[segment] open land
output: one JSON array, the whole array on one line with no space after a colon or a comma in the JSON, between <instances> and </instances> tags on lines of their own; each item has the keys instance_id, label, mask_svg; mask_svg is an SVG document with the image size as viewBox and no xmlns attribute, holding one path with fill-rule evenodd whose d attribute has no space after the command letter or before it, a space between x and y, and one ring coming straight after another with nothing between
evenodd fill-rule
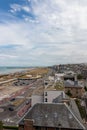
<instances>
[{"instance_id":1,"label":"open land","mask_svg":"<svg viewBox=\"0 0 87 130\"><path fill-rule=\"evenodd\" d=\"M0 75L0 119L4 124L5 125L14 125L12 126L18 125L18 123L22 117L26 114L31 106L31 96L32 94L40 91L43 85L43 79L49 71L49 69L47 68L36 68L29 70L31 69L24 71L26 72L17 72L12 74L4 75Z\"/></svg>"}]
</instances>

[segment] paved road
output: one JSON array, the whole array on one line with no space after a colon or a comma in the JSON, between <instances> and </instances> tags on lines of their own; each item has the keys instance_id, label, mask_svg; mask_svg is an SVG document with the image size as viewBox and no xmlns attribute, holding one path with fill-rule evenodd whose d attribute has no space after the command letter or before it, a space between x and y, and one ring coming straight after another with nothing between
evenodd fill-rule
<instances>
[{"instance_id":1,"label":"paved road","mask_svg":"<svg viewBox=\"0 0 87 130\"><path fill-rule=\"evenodd\" d=\"M12 78L14 79L11 79L0 82L0 84L8 83L9 82L17 80L17 78Z\"/></svg>"},{"instance_id":2,"label":"paved road","mask_svg":"<svg viewBox=\"0 0 87 130\"><path fill-rule=\"evenodd\" d=\"M18 117L17 113L19 113L17 112L21 110L20 109L24 107L26 105L26 101L30 100L26 98L30 96L28 95L31 95L34 90L34 87L36 89L39 85L40 87L42 83L43 85L43 80L41 79L37 79L36 81L28 86L25 86L25 88L22 92L21 90L21 94L20 92L18 96L18 93L15 97L15 101L16 100L19 98L20 100L20 98L24 98L25 99L23 103L22 101L22 104L20 104L17 106L13 107L14 109L14 111L9 111L9 108L11 104L10 98L7 104L6 106L6 104L0 108L3 108L4 111L1 113L0 114L0 120L3 120L4 123L8 125L16 125L17 123L21 118L22 117ZM26 106L24 109L26 113ZM12 78L10 81L13 80Z\"/></svg>"}]
</instances>

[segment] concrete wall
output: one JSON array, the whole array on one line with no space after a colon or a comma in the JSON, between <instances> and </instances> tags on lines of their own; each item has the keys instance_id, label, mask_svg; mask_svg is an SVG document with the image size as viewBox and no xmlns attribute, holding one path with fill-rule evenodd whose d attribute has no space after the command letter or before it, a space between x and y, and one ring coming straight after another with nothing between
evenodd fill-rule
<instances>
[{"instance_id":1,"label":"concrete wall","mask_svg":"<svg viewBox=\"0 0 87 130\"><path fill-rule=\"evenodd\" d=\"M63 99L65 96L65 95L64 91L59 91L53 90L55 91L51 90L53 91L44 91L44 102L46 102L52 103L53 99L57 98L59 95L63 94ZM47 101L46 100L47 98Z\"/></svg>"},{"instance_id":2,"label":"concrete wall","mask_svg":"<svg viewBox=\"0 0 87 130\"><path fill-rule=\"evenodd\" d=\"M32 95L32 97L31 106L35 105L37 103L42 103L43 101L43 96L37 95Z\"/></svg>"}]
</instances>

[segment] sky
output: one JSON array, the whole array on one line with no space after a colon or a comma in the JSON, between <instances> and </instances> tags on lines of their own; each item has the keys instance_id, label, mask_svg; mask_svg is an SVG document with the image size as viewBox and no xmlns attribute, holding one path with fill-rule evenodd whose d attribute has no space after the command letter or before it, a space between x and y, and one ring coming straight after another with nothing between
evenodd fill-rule
<instances>
[{"instance_id":1,"label":"sky","mask_svg":"<svg viewBox=\"0 0 87 130\"><path fill-rule=\"evenodd\" d=\"M58 64L75 63L87 63L87 0L0 0L0 66L46 66Z\"/></svg>"}]
</instances>

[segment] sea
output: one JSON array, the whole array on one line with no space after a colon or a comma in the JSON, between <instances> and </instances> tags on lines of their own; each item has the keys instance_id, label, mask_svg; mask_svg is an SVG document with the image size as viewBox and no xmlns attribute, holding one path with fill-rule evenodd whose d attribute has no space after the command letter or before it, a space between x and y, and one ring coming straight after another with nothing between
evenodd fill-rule
<instances>
[{"instance_id":1,"label":"sea","mask_svg":"<svg viewBox=\"0 0 87 130\"><path fill-rule=\"evenodd\" d=\"M3 74L8 74L12 73L25 71L29 69L32 69L32 67L0 67L0 72L1 76Z\"/></svg>"}]
</instances>

